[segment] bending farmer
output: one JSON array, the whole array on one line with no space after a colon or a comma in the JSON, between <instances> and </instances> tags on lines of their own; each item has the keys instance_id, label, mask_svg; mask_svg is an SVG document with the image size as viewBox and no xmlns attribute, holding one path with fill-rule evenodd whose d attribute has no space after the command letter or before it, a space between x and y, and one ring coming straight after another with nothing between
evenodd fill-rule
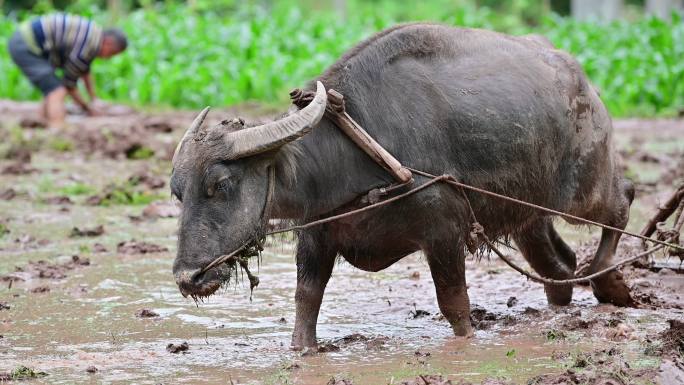
<instances>
[{"instance_id":1,"label":"bending farmer","mask_svg":"<svg viewBox=\"0 0 684 385\"><path fill-rule=\"evenodd\" d=\"M93 22L85 18L60 13L43 16L22 23L9 41L9 51L14 61L26 76L42 93L44 98L42 112L51 127L62 127L66 116L65 99L67 94L90 115L96 114L96 110L92 107L92 103L96 98L93 81L90 72L90 65L96 57L107 59L125 50L127 46L126 36L119 29L109 29L103 30ZM77 88L77 80L82 77L90 99L90 104L82 97ZM62 69L63 75L61 79L55 73L57 68Z\"/></svg>"}]
</instances>

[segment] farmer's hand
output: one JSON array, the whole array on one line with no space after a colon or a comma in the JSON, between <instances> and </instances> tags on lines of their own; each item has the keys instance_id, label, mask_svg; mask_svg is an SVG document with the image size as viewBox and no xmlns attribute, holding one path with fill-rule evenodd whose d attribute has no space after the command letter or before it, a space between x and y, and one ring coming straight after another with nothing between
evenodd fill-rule
<instances>
[{"instance_id":1,"label":"farmer's hand","mask_svg":"<svg viewBox=\"0 0 684 385\"><path fill-rule=\"evenodd\" d=\"M91 103L86 110L87 115L91 117L102 116L104 115L104 111L99 108L94 106Z\"/></svg>"}]
</instances>

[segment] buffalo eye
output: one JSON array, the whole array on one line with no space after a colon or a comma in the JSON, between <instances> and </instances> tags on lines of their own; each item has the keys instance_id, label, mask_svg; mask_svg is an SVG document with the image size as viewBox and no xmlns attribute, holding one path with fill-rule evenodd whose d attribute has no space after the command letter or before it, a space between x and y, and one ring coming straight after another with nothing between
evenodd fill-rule
<instances>
[{"instance_id":1,"label":"buffalo eye","mask_svg":"<svg viewBox=\"0 0 684 385\"><path fill-rule=\"evenodd\" d=\"M222 191L224 192L228 190L230 186L230 178L226 176L225 176L221 178L216 182L215 189L217 191Z\"/></svg>"}]
</instances>

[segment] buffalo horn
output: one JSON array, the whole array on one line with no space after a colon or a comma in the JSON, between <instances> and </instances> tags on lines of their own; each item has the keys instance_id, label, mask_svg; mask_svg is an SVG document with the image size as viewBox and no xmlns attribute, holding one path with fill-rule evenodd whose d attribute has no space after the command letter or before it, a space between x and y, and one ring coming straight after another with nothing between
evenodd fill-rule
<instances>
[{"instance_id":1,"label":"buffalo horn","mask_svg":"<svg viewBox=\"0 0 684 385\"><path fill-rule=\"evenodd\" d=\"M177 156L187 139L194 135L201 126L205 119L211 107L205 107L194 120L191 125L187 130L182 138L179 142L176 148L172 159L172 163L174 167L176 166Z\"/></svg>"},{"instance_id":2,"label":"buffalo horn","mask_svg":"<svg viewBox=\"0 0 684 385\"><path fill-rule=\"evenodd\" d=\"M229 151L228 159L238 159L276 149L287 143L297 139L308 133L322 118L326 109L327 95L323 84L319 81L317 85L316 94L310 104L298 111L279 120L265 124L229 133L225 138Z\"/></svg>"}]
</instances>

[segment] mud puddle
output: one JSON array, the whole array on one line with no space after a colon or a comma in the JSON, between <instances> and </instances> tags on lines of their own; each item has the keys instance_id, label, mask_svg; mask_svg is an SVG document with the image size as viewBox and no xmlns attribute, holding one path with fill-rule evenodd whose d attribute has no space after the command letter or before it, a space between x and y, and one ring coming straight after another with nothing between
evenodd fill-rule
<instances>
[{"instance_id":1,"label":"mud puddle","mask_svg":"<svg viewBox=\"0 0 684 385\"><path fill-rule=\"evenodd\" d=\"M665 351L667 333L672 320L684 320L683 275L673 270L626 269L625 273L634 290L654 298L652 306L624 309L597 303L589 287L577 286L571 306L553 309L547 305L542 286L531 283L498 261L469 259L467 272L475 337L467 340L454 338L446 321L440 316L427 264L418 253L379 273L365 273L343 263L336 266L321 309L317 334L325 352L295 353L288 349L294 321L295 268L292 241L271 239L258 271L261 282L251 301L247 279L198 305L180 296L171 275L178 212L163 183L170 170L164 154L136 160L126 156L86 151L78 145L67 151L51 144L52 134L38 128L24 130L23 145L31 148L30 174L0 175L0 191L13 190L11 199L0 199L0 276L13 276L44 260L42 267L71 265L56 275L24 274L22 280L0 280L0 373L9 373L21 366L49 374L32 383L161 383L310 384L343 383L364 384L396 384L421 378L482 383L548 383L565 375L591 382L590 374L607 368L619 374L623 383L667 383L663 378L677 378L681 357ZM627 167L641 182L629 229L638 231L655 205L667 196L674 186L654 183L676 168L660 167L639 152L663 154L675 164L684 152L684 140L672 141L673 136L684 137L684 123L666 122L663 137L631 127L637 123L629 120L618 132L618 143L626 148ZM142 127L154 139L172 146L193 113L132 115L130 124ZM597 236L597 232L560 225L564 237L579 251ZM119 116L103 122L116 129ZM68 197L53 204L47 202L48 197ZM18 160L0 160L0 168ZM659 255L660 264L674 262ZM14 121L25 111L17 107ZM110 198L88 202L91 196ZM40 136L40 144L29 141ZM33 293L42 286L49 290Z\"/></svg>"}]
</instances>

